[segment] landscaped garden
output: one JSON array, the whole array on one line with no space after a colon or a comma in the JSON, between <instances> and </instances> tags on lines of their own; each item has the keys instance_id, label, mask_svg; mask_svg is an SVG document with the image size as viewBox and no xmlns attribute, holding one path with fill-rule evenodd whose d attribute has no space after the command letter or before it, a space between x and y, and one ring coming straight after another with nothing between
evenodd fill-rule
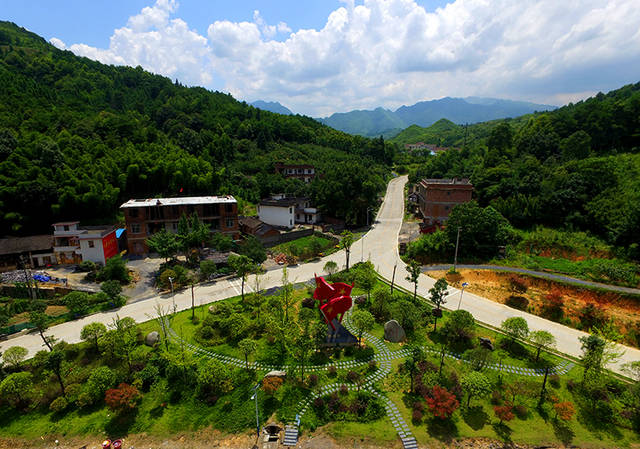
<instances>
[{"instance_id":1,"label":"landscaped garden","mask_svg":"<svg viewBox=\"0 0 640 449\"><path fill-rule=\"evenodd\" d=\"M433 312L445 305L446 281L440 281L431 293L431 303L378 281L370 263L359 263L349 271L330 275L330 282L354 282L354 306L343 322L363 346L340 348L325 345L327 329L311 296L314 284L291 285L285 276L280 289L246 294L176 313L158 305L155 319L139 325L123 316L108 327L95 323L85 326L80 344L52 343L52 351L42 351L29 361L17 349L6 350L0 386L0 436L23 438L25 442L42 436L83 435L99 440L103 435L117 437L146 432L161 436L211 427L227 433L248 433L255 429L255 405L250 399L252 388L259 383L258 406L262 423L273 419L298 426L303 438L322 430L340 439L365 438L383 445L412 438L426 445L445 443L458 438L480 437L536 444L572 444L590 447L629 447L638 439L636 431L640 418L640 390L637 383L627 384L608 375L605 368L612 356L605 338L593 335L584 341L583 367L552 354L553 338L542 331L531 331L523 319L506 320L501 333L479 326L465 310ZM394 318L406 334L406 340L395 343L384 341L384 324ZM286 370L286 375L263 376L274 369ZM153 331L159 332L159 340L145 338Z\"/></svg>"},{"instance_id":2,"label":"landscaped garden","mask_svg":"<svg viewBox=\"0 0 640 449\"><path fill-rule=\"evenodd\" d=\"M290 242L280 244L273 247L269 250L274 254L278 254L282 253L288 256L296 258L302 261L310 259L319 256L327 255L334 252L336 245L332 240L323 236L316 234L297 239Z\"/></svg>"}]
</instances>

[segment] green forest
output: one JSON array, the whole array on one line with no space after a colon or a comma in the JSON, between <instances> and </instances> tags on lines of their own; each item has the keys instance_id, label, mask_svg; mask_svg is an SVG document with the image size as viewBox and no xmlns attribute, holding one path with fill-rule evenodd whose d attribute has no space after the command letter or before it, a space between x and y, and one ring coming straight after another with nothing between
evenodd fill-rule
<instances>
[{"instance_id":1,"label":"green forest","mask_svg":"<svg viewBox=\"0 0 640 449\"><path fill-rule=\"evenodd\" d=\"M572 231L586 231L602 238L608 243L622 249L627 257L640 259L640 82L549 112L477 124L464 127L442 120L427 128L411 127L392 140L397 143L421 141L460 148L434 157L416 154L404 155L400 161L410 174L410 183L422 178L469 177L474 185L474 196L482 207L491 206L518 228L527 229L544 226Z\"/></svg>"},{"instance_id":2,"label":"green forest","mask_svg":"<svg viewBox=\"0 0 640 449\"><path fill-rule=\"evenodd\" d=\"M332 129L304 116L285 116L257 109L226 94L195 87L186 87L175 81L135 68L109 66L55 48L40 37L9 22L0 22L0 191L0 235L49 232L51 223L65 219L78 219L88 223L117 220L118 206L127 199L161 196L234 194L241 202L255 202L272 193L288 193L310 196L323 213L345 219L349 225L366 221L366 208L374 205L386 183L396 146L381 140L349 135ZM322 176L309 185L274 174L274 163L313 163Z\"/></svg>"}]
</instances>

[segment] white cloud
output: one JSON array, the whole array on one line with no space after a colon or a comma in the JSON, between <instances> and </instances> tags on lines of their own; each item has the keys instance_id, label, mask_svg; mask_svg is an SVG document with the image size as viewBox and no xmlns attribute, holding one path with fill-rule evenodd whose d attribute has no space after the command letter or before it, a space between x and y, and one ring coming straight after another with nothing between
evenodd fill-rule
<instances>
[{"instance_id":1,"label":"white cloud","mask_svg":"<svg viewBox=\"0 0 640 449\"><path fill-rule=\"evenodd\" d=\"M65 43L60 39L55 37L53 37L50 39L50 43L59 49L64 50L67 48Z\"/></svg>"},{"instance_id":2,"label":"white cloud","mask_svg":"<svg viewBox=\"0 0 640 449\"><path fill-rule=\"evenodd\" d=\"M209 85L212 81L213 71L210 65L210 51L205 37L190 29L184 20L178 18L170 19L171 15L177 8L176 0L157 0L153 6L143 8L140 13L129 18L126 26L115 30L110 40L109 48L101 49L82 44L71 45L69 49L79 55L88 57L109 64L136 66L140 65L148 70L178 79L188 84L201 85Z\"/></svg>"},{"instance_id":3,"label":"white cloud","mask_svg":"<svg viewBox=\"0 0 640 449\"><path fill-rule=\"evenodd\" d=\"M208 28L206 37L190 30L184 20L171 17L179 12L174 0L159 0L129 20L126 26L115 31L108 49L97 49L80 44L69 47L72 51L110 63L136 65L195 84L211 85L214 75L218 85L241 99L276 99L298 112L317 116L356 108L391 107L444 96L480 95L541 101L581 98L587 92L610 89L636 80L640 69L640 10L633 0L522 0L459 0L430 12L412 0L341 0L345 4L331 13L322 29L302 29L293 32L285 22L270 26L256 10L252 22L215 21ZM278 33L287 34L284 40L277 40Z\"/></svg>"}]
</instances>

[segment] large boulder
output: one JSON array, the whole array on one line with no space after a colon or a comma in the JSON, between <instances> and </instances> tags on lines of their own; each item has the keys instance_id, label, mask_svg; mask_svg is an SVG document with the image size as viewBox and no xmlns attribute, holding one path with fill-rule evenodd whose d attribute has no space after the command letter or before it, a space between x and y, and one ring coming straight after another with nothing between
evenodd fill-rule
<instances>
[{"instance_id":1,"label":"large boulder","mask_svg":"<svg viewBox=\"0 0 640 449\"><path fill-rule=\"evenodd\" d=\"M391 320L386 322L384 326L384 338L389 341L397 343L405 340L406 336L405 332L401 325L395 320Z\"/></svg>"},{"instance_id":2,"label":"large boulder","mask_svg":"<svg viewBox=\"0 0 640 449\"><path fill-rule=\"evenodd\" d=\"M153 347L158 343L160 339L160 335L157 331L153 331L146 335L145 340L145 344L148 346Z\"/></svg>"},{"instance_id":3,"label":"large boulder","mask_svg":"<svg viewBox=\"0 0 640 449\"><path fill-rule=\"evenodd\" d=\"M282 379L286 378L286 371L273 370L273 371L268 372L264 377L264 378L275 377L282 378Z\"/></svg>"}]
</instances>

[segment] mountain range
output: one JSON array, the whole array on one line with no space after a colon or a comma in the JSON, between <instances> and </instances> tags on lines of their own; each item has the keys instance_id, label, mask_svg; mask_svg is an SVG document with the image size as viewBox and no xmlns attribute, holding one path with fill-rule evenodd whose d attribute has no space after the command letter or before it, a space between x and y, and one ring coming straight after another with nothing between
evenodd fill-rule
<instances>
[{"instance_id":1,"label":"mountain range","mask_svg":"<svg viewBox=\"0 0 640 449\"><path fill-rule=\"evenodd\" d=\"M394 111L379 107L373 110L356 110L345 113L335 113L329 117L317 119L321 122L336 129L352 134L356 134L370 137L383 135L387 139L397 134L403 129L413 125L424 127L429 126L443 118L457 124L475 123L503 118L515 117L537 111L554 110L556 106L537 104L529 102L477 97L457 98L446 97L438 100L422 101L410 106L402 106Z\"/></svg>"},{"instance_id":2,"label":"mountain range","mask_svg":"<svg viewBox=\"0 0 640 449\"><path fill-rule=\"evenodd\" d=\"M295 115L292 111L278 102L269 102L258 100L250 103L250 105L260 109L268 111L285 115Z\"/></svg>"}]
</instances>

